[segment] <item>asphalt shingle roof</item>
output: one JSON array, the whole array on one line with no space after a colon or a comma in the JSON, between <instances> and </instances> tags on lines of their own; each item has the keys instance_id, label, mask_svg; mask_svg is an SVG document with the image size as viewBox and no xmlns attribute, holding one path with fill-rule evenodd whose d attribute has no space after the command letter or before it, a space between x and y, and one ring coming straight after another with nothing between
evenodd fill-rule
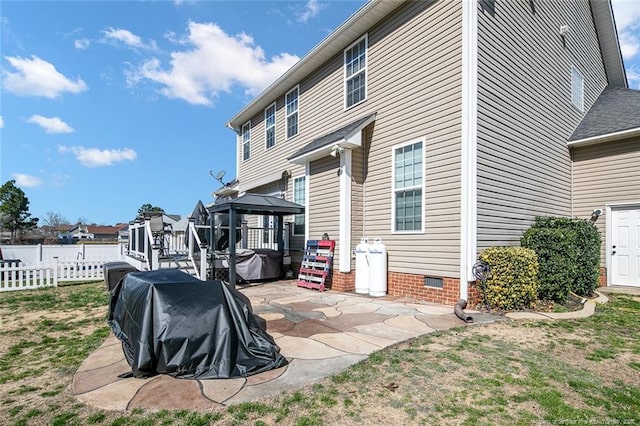
<instances>
[{"instance_id":1,"label":"asphalt shingle roof","mask_svg":"<svg viewBox=\"0 0 640 426\"><path fill-rule=\"evenodd\" d=\"M640 90L636 90L609 86L605 88L591 108L585 115L569 139L569 141L575 141L609 134L634 129L640 128Z\"/></svg>"},{"instance_id":2,"label":"asphalt shingle roof","mask_svg":"<svg viewBox=\"0 0 640 426\"><path fill-rule=\"evenodd\" d=\"M297 151L288 158L288 160L299 157L303 155L332 144L343 139L361 126L375 116L375 113L359 119L339 129L314 140Z\"/></svg>"}]
</instances>

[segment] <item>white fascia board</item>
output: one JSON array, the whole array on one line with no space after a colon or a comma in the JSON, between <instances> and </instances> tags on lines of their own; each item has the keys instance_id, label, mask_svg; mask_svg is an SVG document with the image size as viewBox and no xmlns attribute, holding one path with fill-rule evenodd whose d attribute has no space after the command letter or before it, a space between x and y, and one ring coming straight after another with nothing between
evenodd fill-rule
<instances>
[{"instance_id":1,"label":"white fascia board","mask_svg":"<svg viewBox=\"0 0 640 426\"><path fill-rule=\"evenodd\" d=\"M466 300L468 296L468 282L473 280L472 267L475 262L477 249L477 103L478 85L477 81L478 67L478 29L477 0L462 0L462 128L461 151L461 219L460 242L460 298Z\"/></svg>"},{"instance_id":2,"label":"white fascia board","mask_svg":"<svg viewBox=\"0 0 640 426\"><path fill-rule=\"evenodd\" d=\"M635 128L622 131L601 135L596 136L573 141L570 141L566 144L570 147L578 147L585 146L607 142L625 139L640 136L640 128Z\"/></svg>"}]
</instances>

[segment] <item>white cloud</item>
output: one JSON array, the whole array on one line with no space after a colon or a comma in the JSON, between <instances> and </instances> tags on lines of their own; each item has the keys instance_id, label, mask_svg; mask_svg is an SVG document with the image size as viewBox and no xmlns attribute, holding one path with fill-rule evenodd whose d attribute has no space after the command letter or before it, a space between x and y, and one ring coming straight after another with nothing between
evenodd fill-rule
<instances>
[{"instance_id":1,"label":"white cloud","mask_svg":"<svg viewBox=\"0 0 640 426\"><path fill-rule=\"evenodd\" d=\"M68 146L58 146L58 151L61 153L72 153L81 164L88 167L95 167L110 166L123 161L134 161L137 157L137 153L133 150L129 148L108 150L109 149L102 150L95 148L87 148L80 146L66 147Z\"/></svg>"},{"instance_id":2,"label":"white cloud","mask_svg":"<svg viewBox=\"0 0 640 426\"><path fill-rule=\"evenodd\" d=\"M25 121L36 124L40 126L48 133L70 133L74 132L74 129L58 117L45 117L37 114L32 116Z\"/></svg>"},{"instance_id":3,"label":"white cloud","mask_svg":"<svg viewBox=\"0 0 640 426\"><path fill-rule=\"evenodd\" d=\"M65 92L78 93L85 91L88 87L82 79L78 78L74 81L70 80L58 71L53 64L43 60L33 54L31 58L9 57L4 57L17 72L10 72L3 69L3 83L6 90L17 95L34 96L40 96L50 98L55 98Z\"/></svg>"},{"instance_id":4,"label":"white cloud","mask_svg":"<svg viewBox=\"0 0 640 426\"><path fill-rule=\"evenodd\" d=\"M2 116L0 116L0 129L4 127L4 120Z\"/></svg>"},{"instance_id":5,"label":"white cloud","mask_svg":"<svg viewBox=\"0 0 640 426\"><path fill-rule=\"evenodd\" d=\"M78 39L74 40L74 46L75 48L80 50L84 50L88 48L90 44L90 40L89 40L85 38L83 39Z\"/></svg>"},{"instance_id":6,"label":"white cloud","mask_svg":"<svg viewBox=\"0 0 640 426\"><path fill-rule=\"evenodd\" d=\"M189 22L188 33L179 43L192 48L171 53L171 62L170 69L163 69L159 59L153 58L136 69L127 72L128 84L133 85L145 80L161 84L160 93L169 98L182 99L192 104L210 105L212 99L222 92L229 91L234 84L244 87L248 94L257 94L297 62L299 58L285 52L267 59L261 47L255 45L253 38L244 33L233 36L226 34L217 24Z\"/></svg>"},{"instance_id":7,"label":"white cloud","mask_svg":"<svg viewBox=\"0 0 640 426\"><path fill-rule=\"evenodd\" d=\"M157 48L156 44L153 40L147 44L143 42L141 38L137 35L127 30L123 29L115 29L110 27L103 31L102 31L106 38L111 41L118 43L122 43L131 48L143 49L156 50Z\"/></svg>"},{"instance_id":8,"label":"white cloud","mask_svg":"<svg viewBox=\"0 0 640 426\"><path fill-rule=\"evenodd\" d=\"M627 69L627 77L629 85L630 88L639 89L640 89L640 72L639 72L634 69Z\"/></svg>"},{"instance_id":9,"label":"white cloud","mask_svg":"<svg viewBox=\"0 0 640 426\"><path fill-rule=\"evenodd\" d=\"M613 0L612 2L622 55L625 60L635 57L640 51L640 3L636 0Z\"/></svg>"},{"instance_id":10,"label":"white cloud","mask_svg":"<svg viewBox=\"0 0 640 426\"><path fill-rule=\"evenodd\" d=\"M303 11L297 14L297 21L301 23L306 23L312 18L318 15L319 12L327 7L327 5L323 3L320 3L316 0L308 0Z\"/></svg>"},{"instance_id":11,"label":"white cloud","mask_svg":"<svg viewBox=\"0 0 640 426\"><path fill-rule=\"evenodd\" d=\"M16 185L22 187L36 187L42 185L42 180L37 177L25 174L15 173L12 175L16 182Z\"/></svg>"}]
</instances>

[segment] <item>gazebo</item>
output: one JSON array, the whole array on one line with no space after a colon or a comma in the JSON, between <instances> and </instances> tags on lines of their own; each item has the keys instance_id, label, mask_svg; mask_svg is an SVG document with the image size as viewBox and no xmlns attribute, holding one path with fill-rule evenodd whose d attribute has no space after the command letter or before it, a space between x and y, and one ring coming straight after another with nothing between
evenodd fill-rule
<instances>
[{"instance_id":1,"label":"gazebo","mask_svg":"<svg viewBox=\"0 0 640 426\"><path fill-rule=\"evenodd\" d=\"M280 253L284 252L284 241L283 234L284 230L283 221L283 215L303 214L305 210L304 206L277 197L251 193L247 193L239 197L211 205L208 209L210 217L210 223L214 223L214 219L212 216L216 213L225 213L229 215L229 225L230 229L228 246L229 252L229 285L234 289L236 285L236 232L233 232L238 215L247 214L274 216L278 217L277 226L277 246Z\"/></svg>"}]
</instances>

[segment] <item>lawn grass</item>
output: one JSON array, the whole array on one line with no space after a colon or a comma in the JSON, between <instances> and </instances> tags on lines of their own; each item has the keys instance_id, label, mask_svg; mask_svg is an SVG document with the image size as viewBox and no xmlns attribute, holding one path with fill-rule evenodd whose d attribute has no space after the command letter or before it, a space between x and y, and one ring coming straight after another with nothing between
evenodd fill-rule
<instances>
[{"instance_id":1,"label":"lawn grass","mask_svg":"<svg viewBox=\"0 0 640 426\"><path fill-rule=\"evenodd\" d=\"M579 320L547 321L512 321L458 328L430 334L371 354L365 361L322 381L272 397L236 405L214 412L132 410L128 412L103 411L82 404L71 395L70 386L74 372L87 355L100 345L109 332L106 322L108 295L101 282L0 295L0 425L265 425L280 424L284 425L453 424L475 425L516 424L640 424L640 315L640 300L613 295L609 303L598 307L594 316Z\"/></svg>"}]
</instances>

